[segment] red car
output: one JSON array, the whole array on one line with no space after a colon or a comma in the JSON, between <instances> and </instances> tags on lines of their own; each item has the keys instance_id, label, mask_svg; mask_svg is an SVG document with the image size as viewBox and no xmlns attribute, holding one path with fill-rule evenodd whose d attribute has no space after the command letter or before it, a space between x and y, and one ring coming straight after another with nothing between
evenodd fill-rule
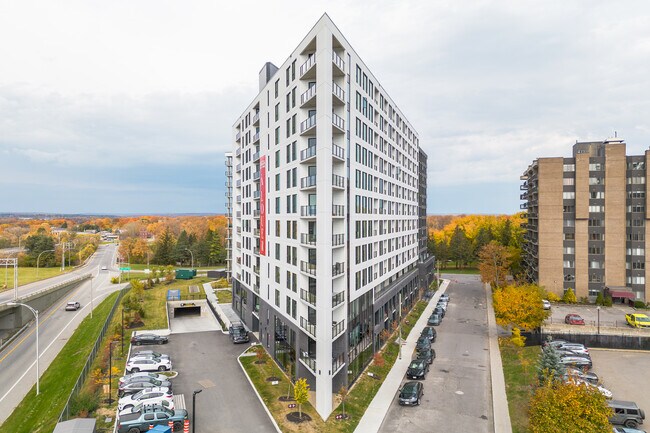
<instances>
[{"instance_id":1,"label":"red car","mask_svg":"<svg viewBox=\"0 0 650 433\"><path fill-rule=\"evenodd\" d=\"M575 325L585 325L584 319L580 316L577 314L569 314L565 316L565 322L566 324Z\"/></svg>"}]
</instances>

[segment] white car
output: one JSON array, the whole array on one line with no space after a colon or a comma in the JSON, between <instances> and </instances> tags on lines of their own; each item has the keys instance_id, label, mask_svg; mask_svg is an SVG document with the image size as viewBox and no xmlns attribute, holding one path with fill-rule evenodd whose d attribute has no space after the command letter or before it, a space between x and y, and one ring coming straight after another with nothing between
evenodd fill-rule
<instances>
[{"instance_id":1,"label":"white car","mask_svg":"<svg viewBox=\"0 0 650 433\"><path fill-rule=\"evenodd\" d=\"M119 384L121 384L136 380L144 377L154 379L160 381L165 381L170 379L167 376L160 374L149 372L140 372L136 373L128 374L119 379Z\"/></svg>"},{"instance_id":2,"label":"white car","mask_svg":"<svg viewBox=\"0 0 650 433\"><path fill-rule=\"evenodd\" d=\"M101 267L102 272L103 271L106 271L108 269L107 266L106 267L105 265Z\"/></svg>"},{"instance_id":3,"label":"white car","mask_svg":"<svg viewBox=\"0 0 650 433\"><path fill-rule=\"evenodd\" d=\"M596 388L606 399L612 399L613 395L612 392L607 389L601 385L596 385L576 378L572 380L578 385L582 385Z\"/></svg>"},{"instance_id":4,"label":"white car","mask_svg":"<svg viewBox=\"0 0 650 433\"><path fill-rule=\"evenodd\" d=\"M447 293L443 293L438 300L449 303L448 302L450 301L450 297Z\"/></svg>"},{"instance_id":5,"label":"white car","mask_svg":"<svg viewBox=\"0 0 650 433\"><path fill-rule=\"evenodd\" d=\"M551 303L547 300L542 300L543 309L546 310L550 310L551 308Z\"/></svg>"},{"instance_id":6,"label":"white car","mask_svg":"<svg viewBox=\"0 0 650 433\"><path fill-rule=\"evenodd\" d=\"M589 351L584 345L577 343L566 343L562 344L558 347L556 347L556 350L568 350L572 352L585 355L589 355Z\"/></svg>"},{"instance_id":7,"label":"white car","mask_svg":"<svg viewBox=\"0 0 650 433\"><path fill-rule=\"evenodd\" d=\"M155 358L141 358L139 357L130 359L127 363L125 369L128 373L135 373L143 371L168 371L172 369L172 364L169 359Z\"/></svg>"},{"instance_id":8,"label":"white car","mask_svg":"<svg viewBox=\"0 0 650 433\"><path fill-rule=\"evenodd\" d=\"M151 350L139 350L141 351L134 352L132 353L131 358L141 357L148 358L153 358L170 359L169 355L167 354L162 354L162 353Z\"/></svg>"},{"instance_id":9,"label":"white car","mask_svg":"<svg viewBox=\"0 0 650 433\"><path fill-rule=\"evenodd\" d=\"M171 405L170 409L173 410L173 394L167 387L153 387L151 388L147 388L134 394L127 395L119 399L118 404L118 411L128 411L138 404L157 404L164 400L172 404Z\"/></svg>"}]
</instances>

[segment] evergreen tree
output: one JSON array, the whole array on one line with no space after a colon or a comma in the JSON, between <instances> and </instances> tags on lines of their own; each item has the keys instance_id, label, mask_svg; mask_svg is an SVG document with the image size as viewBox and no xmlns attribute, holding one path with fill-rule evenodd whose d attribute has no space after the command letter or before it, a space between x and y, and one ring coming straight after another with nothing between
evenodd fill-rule
<instances>
[{"instance_id":1,"label":"evergreen tree","mask_svg":"<svg viewBox=\"0 0 650 433\"><path fill-rule=\"evenodd\" d=\"M169 228L166 228L156 243L155 253L153 258L153 262L157 264L164 265L174 264L173 252L174 254L175 239Z\"/></svg>"},{"instance_id":2,"label":"evergreen tree","mask_svg":"<svg viewBox=\"0 0 650 433\"><path fill-rule=\"evenodd\" d=\"M186 250L190 248L190 243L188 234L184 229L180 234L176 242L173 255L174 261L182 263L190 261L191 255L189 251Z\"/></svg>"},{"instance_id":3,"label":"evergreen tree","mask_svg":"<svg viewBox=\"0 0 650 433\"><path fill-rule=\"evenodd\" d=\"M493 239L492 234L488 228L484 227L480 227L477 233L472 246L473 248L473 259L477 261L479 257L479 253L483 247L489 244Z\"/></svg>"},{"instance_id":4,"label":"evergreen tree","mask_svg":"<svg viewBox=\"0 0 650 433\"><path fill-rule=\"evenodd\" d=\"M511 219L506 219L502 227L501 228L499 235L499 241L502 245L507 246L511 245L512 237L512 224L510 220Z\"/></svg>"},{"instance_id":5,"label":"evergreen tree","mask_svg":"<svg viewBox=\"0 0 650 433\"><path fill-rule=\"evenodd\" d=\"M27 264L30 265L35 266L37 261L38 255L42 252L55 249L54 239L46 234L45 232L40 232L38 234L27 237L24 245L27 252ZM46 253L41 256L40 266L51 266L54 262L54 253L48 254Z\"/></svg>"},{"instance_id":6,"label":"evergreen tree","mask_svg":"<svg viewBox=\"0 0 650 433\"><path fill-rule=\"evenodd\" d=\"M564 365L560 361L560 356L552 345L548 344L544 347L540 357L537 368L538 379L540 384L546 383L548 379L555 380L561 380L566 372Z\"/></svg>"},{"instance_id":7,"label":"evergreen tree","mask_svg":"<svg viewBox=\"0 0 650 433\"><path fill-rule=\"evenodd\" d=\"M212 263L224 263L226 258L226 252L223 239L221 237L218 232L214 232L210 248L210 259Z\"/></svg>"},{"instance_id":8,"label":"evergreen tree","mask_svg":"<svg viewBox=\"0 0 650 433\"><path fill-rule=\"evenodd\" d=\"M212 230L208 229L205 235L196 243L194 247L195 251L195 258L199 266L210 265L210 247L214 232Z\"/></svg>"},{"instance_id":9,"label":"evergreen tree","mask_svg":"<svg viewBox=\"0 0 650 433\"><path fill-rule=\"evenodd\" d=\"M457 226L450 240L449 247L450 259L456 262L457 268L465 264L469 261L471 254L471 246L469 241L466 236L465 232L462 227Z\"/></svg>"}]
</instances>

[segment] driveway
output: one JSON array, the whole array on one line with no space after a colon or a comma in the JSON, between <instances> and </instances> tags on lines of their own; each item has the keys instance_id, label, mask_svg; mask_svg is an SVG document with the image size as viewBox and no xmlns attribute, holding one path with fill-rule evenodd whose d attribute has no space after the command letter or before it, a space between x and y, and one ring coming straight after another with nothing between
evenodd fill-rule
<instances>
[{"instance_id":1,"label":"driveway","mask_svg":"<svg viewBox=\"0 0 650 433\"><path fill-rule=\"evenodd\" d=\"M433 345L437 355L424 382L424 397L420 407L400 407L395 397L381 427L380 432L388 433L403 432L493 432L489 362L487 316L485 291L477 275L443 275L451 281L447 291L451 298L446 315L441 325L437 327L437 339Z\"/></svg>"},{"instance_id":2,"label":"driveway","mask_svg":"<svg viewBox=\"0 0 650 433\"><path fill-rule=\"evenodd\" d=\"M233 345L227 336L218 331L183 333L170 335L168 344L154 347L154 349L170 355L175 369L180 374L173 380L175 394L184 394L189 416L192 421L192 395L194 390L203 390L196 397L196 433L244 433L248 432L263 433L275 433L276 431L256 395L238 364L237 358L249 345Z\"/></svg>"},{"instance_id":3,"label":"driveway","mask_svg":"<svg viewBox=\"0 0 650 433\"><path fill-rule=\"evenodd\" d=\"M603 382L606 388L612 391L614 400L635 401L647 414L650 410L650 397L648 397L648 389L650 389L650 352L625 350L597 349L589 348L593 363L593 370Z\"/></svg>"}]
</instances>

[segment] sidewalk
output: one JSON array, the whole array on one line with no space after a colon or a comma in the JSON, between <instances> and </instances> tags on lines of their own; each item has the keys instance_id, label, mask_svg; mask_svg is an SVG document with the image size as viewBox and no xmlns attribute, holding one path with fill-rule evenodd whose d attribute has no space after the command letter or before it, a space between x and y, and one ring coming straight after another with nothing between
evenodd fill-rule
<instances>
[{"instance_id":1,"label":"sidewalk","mask_svg":"<svg viewBox=\"0 0 650 433\"><path fill-rule=\"evenodd\" d=\"M424 328L430 315L431 315L441 294L445 292L450 280L444 280L440 288L434 295L418 320L412 329L402 348L402 359L398 358L375 396L366 410L354 432L363 433L378 432L389 409L398 391L411 361L410 354L414 351L416 342L421 332Z\"/></svg>"},{"instance_id":2,"label":"sidewalk","mask_svg":"<svg viewBox=\"0 0 650 433\"><path fill-rule=\"evenodd\" d=\"M490 370L493 416L495 433L511 433L512 431L505 385L501 356L499 348L496 322L492 302L491 290L488 284L485 285L487 305L489 336Z\"/></svg>"}]
</instances>

